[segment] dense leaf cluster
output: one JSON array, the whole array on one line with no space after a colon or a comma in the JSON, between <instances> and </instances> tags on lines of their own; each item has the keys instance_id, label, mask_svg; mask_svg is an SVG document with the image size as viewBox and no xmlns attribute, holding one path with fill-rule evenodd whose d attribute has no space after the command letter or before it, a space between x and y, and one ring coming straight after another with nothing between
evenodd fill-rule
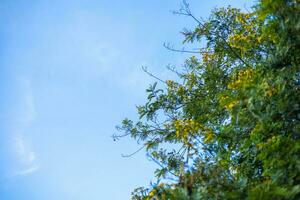
<instances>
[{"instance_id":1,"label":"dense leaf cluster","mask_svg":"<svg viewBox=\"0 0 300 200\"><path fill-rule=\"evenodd\" d=\"M125 118L120 129L143 145L146 149L148 157L160 166L155 173L160 183L152 185L150 189L138 188L133 194L132 199L300 199L300 51L300 0L260 0L252 13L246 13L231 7L214 10L208 20L199 20L191 13L187 4L177 13L193 18L198 23L193 31L184 31L185 43L195 43L204 44L198 54L187 59L181 71L176 71L179 77L179 81L166 80L160 89L155 82L147 91L148 95L147 104L138 107L139 121L134 122Z\"/></svg>"}]
</instances>

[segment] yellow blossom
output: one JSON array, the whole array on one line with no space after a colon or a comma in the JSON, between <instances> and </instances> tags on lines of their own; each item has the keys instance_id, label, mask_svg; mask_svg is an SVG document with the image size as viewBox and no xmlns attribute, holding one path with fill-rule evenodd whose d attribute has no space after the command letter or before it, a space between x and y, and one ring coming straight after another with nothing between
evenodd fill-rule
<instances>
[{"instance_id":1,"label":"yellow blossom","mask_svg":"<svg viewBox=\"0 0 300 200\"><path fill-rule=\"evenodd\" d=\"M214 138L214 134L212 130L208 130L205 135L204 142L205 143L210 143Z\"/></svg>"},{"instance_id":2,"label":"yellow blossom","mask_svg":"<svg viewBox=\"0 0 300 200\"><path fill-rule=\"evenodd\" d=\"M148 196L151 197L152 197L156 194L156 190L154 189L150 191Z\"/></svg>"},{"instance_id":3,"label":"yellow blossom","mask_svg":"<svg viewBox=\"0 0 300 200\"><path fill-rule=\"evenodd\" d=\"M188 138L190 134L194 134L198 132L201 129L203 129L203 127L201 124L194 120L190 119L186 120L174 120L173 123L175 130L176 136L186 142L188 141Z\"/></svg>"},{"instance_id":4,"label":"yellow blossom","mask_svg":"<svg viewBox=\"0 0 300 200\"><path fill-rule=\"evenodd\" d=\"M233 101L228 104L224 106L226 107L225 108L229 110L230 109L231 109L236 105L238 101Z\"/></svg>"},{"instance_id":5,"label":"yellow blossom","mask_svg":"<svg viewBox=\"0 0 300 200\"><path fill-rule=\"evenodd\" d=\"M273 96L275 94L276 90L274 88L271 88L267 89L267 90L265 94L269 97Z\"/></svg>"}]
</instances>

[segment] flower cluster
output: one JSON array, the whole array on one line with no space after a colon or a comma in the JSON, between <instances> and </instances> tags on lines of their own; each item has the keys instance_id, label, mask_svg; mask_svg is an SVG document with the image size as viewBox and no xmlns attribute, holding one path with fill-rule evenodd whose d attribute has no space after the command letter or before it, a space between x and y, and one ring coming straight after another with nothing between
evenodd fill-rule
<instances>
[{"instance_id":1,"label":"flower cluster","mask_svg":"<svg viewBox=\"0 0 300 200\"><path fill-rule=\"evenodd\" d=\"M202 125L194 120L190 119L186 120L174 120L174 122L173 122L176 132L176 136L183 139L185 141L189 140L188 139L189 134L194 134L198 132L200 130L204 129L203 125Z\"/></svg>"},{"instance_id":2,"label":"flower cluster","mask_svg":"<svg viewBox=\"0 0 300 200\"><path fill-rule=\"evenodd\" d=\"M228 84L228 88L230 89L234 89L241 88L239 87L250 85L248 84L252 83L253 79L253 69L245 69L247 70L242 70L238 72L237 77L237 79L235 81Z\"/></svg>"},{"instance_id":3,"label":"flower cluster","mask_svg":"<svg viewBox=\"0 0 300 200\"><path fill-rule=\"evenodd\" d=\"M223 106L224 104L224 107L228 110L232 109L238 102L237 100L233 100L228 97L229 96L224 95L223 97L222 95L219 101Z\"/></svg>"}]
</instances>

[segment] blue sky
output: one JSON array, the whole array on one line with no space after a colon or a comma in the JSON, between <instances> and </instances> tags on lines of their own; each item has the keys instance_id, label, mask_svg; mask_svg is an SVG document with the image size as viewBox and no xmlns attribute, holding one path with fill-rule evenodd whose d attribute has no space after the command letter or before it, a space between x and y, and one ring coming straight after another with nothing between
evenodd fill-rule
<instances>
[{"instance_id":1,"label":"blue sky","mask_svg":"<svg viewBox=\"0 0 300 200\"><path fill-rule=\"evenodd\" d=\"M135 105L142 104L145 100L145 88L154 81L141 70L142 65L147 66L154 73L165 79L172 78L164 66L171 64L180 66L188 55L170 52L163 48L163 42L169 42L180 48L182 37L179 33L184 27L194 27L194 22L187 18L173 15L170 11L179 9L181 0L154 0L150 1L122 0L0 0L0 96L0 199L15 200L88 200L110 199L114 200L129 199L131 191L137 186L147 186L153 178L153 172L156 166L145 158L145 153L141 152L130 158L122 158L121 154L134 152L139 146L129 138L114 143L110 135L116 133L115 127L126 117L136 119ZM196 16L207 17L211 9L217 6L231 5L243 8L245 4L250 6L250 1L226 0L207 1L203 0L190 0L192 10Z\"/></svg>"}]
</instances>

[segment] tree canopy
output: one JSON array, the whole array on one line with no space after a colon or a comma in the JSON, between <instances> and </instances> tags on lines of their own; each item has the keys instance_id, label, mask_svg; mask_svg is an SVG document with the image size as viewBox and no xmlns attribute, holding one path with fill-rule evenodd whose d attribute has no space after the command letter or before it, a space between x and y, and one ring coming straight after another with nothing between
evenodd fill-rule
<instances>
[{"instance_id":1,"label":"tree canopy","mask_svg":"<svg viewBox=\"0 0 300 200\"><path fill-rule=\"evenodd\" d=\"M155 174L158 179L157 184L152 184L150 188L137 188L132 195L132 199L261 199L300 199L300 35L300 0L259 0L251 12L243 12L239 9L230 7L215 9L207 20L199 19L191 12L188 4L184 2L183 7L175 13L189 17L197 23L195 29L183 31L184 43L198 44L199 50L186 60L182 67L170 70L178 75L178 79L161 81L160 87L156 82L147 89L148 96L146 104L137 107L139 118L137 122L125 118L119 128L123 133L114 137L130 136L146 149L148 157L159 165Z\"/></svg>"}]
</instances>

